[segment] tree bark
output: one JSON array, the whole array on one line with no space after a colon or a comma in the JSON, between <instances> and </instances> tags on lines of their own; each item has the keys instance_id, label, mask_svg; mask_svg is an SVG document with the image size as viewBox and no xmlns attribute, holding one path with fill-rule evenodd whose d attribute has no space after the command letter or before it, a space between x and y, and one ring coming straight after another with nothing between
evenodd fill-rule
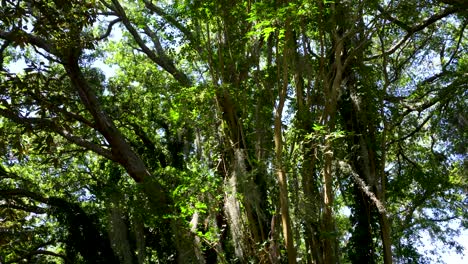
<instances>
[{"instance_id":1,"label":"tree bark","mask_svg":"<svg viewBox=\"0 0 468 264\"><path fill-rule=\"evenodd\" d=\"M128 236L128 228L124 220L125 219L124 214L121 203L122 199L121 195L115 189L110 195L109 201L110 205L109 212L109 233L110 243L116 255L119 259L121 264L133 264L132 256Z\"/></svg>"},{"instance_id":2,"label":"tree bark","mask_svg":"<svg viewBox=\"0 0 468 264\"><path fill-rule=\"evenodd\" d=\"M333 184L332 175L332 166L333 154L330 147L330 141L326 144L329 145L325 148L324 159L325 161L322 176L323 174L323 196L324 206L323 221L324 229L321 231L326 235L323 239L324 248L323 253L323 257L324 263L329 264L335 264L334 236L334 229L333 212L332 208L334 199L333 197L332 182Z\"/></svg>"},{"instance_id":3,"label":"tree bark","mask_svg":"<svg viewBox=\"0 0 468 264\"><path fill-rule=\"evenodd\" d=\"M279 99L274 118L274 131L275 153L275 159L276 171L280 194L280 205L282 225L283 234L287 251L288 259L288 263L296 263L296 250L294 245L294 241L289 210L289 199L287 183L287 178L283 162L283 156L282 154L283 150L282 127L282 115L285 102L288 84L288 64L285 57L283 57L282 73L282 82L277 83L282 85L279 88ZM289 52L288 45L285 45L285 49L284 56L288 56ZM286 30L286 34L292 34L288 28Z\"/></svg>"},{"instance_id":4,"label":"tree bark","mask_svg":"<svg viewBox=\"0 0 468 264\"><path fill-rule=\"evenodd\" d=\"M77 91L83 104L93 117L97 130L102 134L109 144L115 161L122 165L130 176L138 183L143 186L143 190L148 196L153 206L162 212L168 210L168 199L163 188L153 177L143 161L131 147L119 130L115 126L113 122L101 108L100 104L97 97L89 85L78 64L78 57L70 56L66 64L64 65L72 84Z\"/></svg>"},{"instance_id":5,"label":"tree bark","mask_svg":"<svg viewBox=\"0 0 468 264\"><path fill-rule=\"evenodd\" d=\"M392 245L391 238L390 223L389 223L387 215L385 213L381 213L380 216L380 223L381 237L383 245L384 257L384 264L392 264L393 262L391 246Z\"/></svg>"}]
</instances>

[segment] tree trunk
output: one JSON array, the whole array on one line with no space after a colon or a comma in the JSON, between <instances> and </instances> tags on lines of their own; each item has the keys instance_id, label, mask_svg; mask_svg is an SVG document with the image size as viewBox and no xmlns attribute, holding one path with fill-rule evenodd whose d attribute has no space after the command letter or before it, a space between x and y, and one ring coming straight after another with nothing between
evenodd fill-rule
<instances>
[{"instance_id":1,"label":"tree trunk","mask_svg":"<svg viewBox=\"0 0 468 264\"><path fill-rule=\"evenodd\" d=\"M161 216L168 213L173 213L170 208L169 199L166 192L162 186L149 171L143 160L139 156L131 147L125 138L114 124L112 120L101 108L98 99L82 73L76 58L70 57L68 62L65 67L75 89L77 90L82 102L93 117L98 130L105 138L110 146L112 154L112 160L119 163L125 168L127 172L140 186L149 199L151 207L157 214ZM198 261L197 259L192 257L193 253L197 250L197 245L193 243L193 237L189 230L185 227L177 220L172 220L171 224L174 231L174 238L165 237L165 239L173 239L178 252L178 259L179 263L184 263Z\"/></svg>"},{"instance_id":2,"label":"tree trunk","mask_svg":"<svg viewBox=\"0 0 468 264\"><path fill-rule=\"evenodd\" d=\"M247 261L249 254L248 246L249 241L248 237L248 233L245 227L245 218L241 208L240 202L238 199L238 181L245 173L244 155L240 149L235 149L232 172L225 180L225 186L226 190L225 203L224 209L226 213L226 217L229 224L229 229L230 229L236 257L242 262Z\"/></svg>"},{"instance_id":3,"label":"tree trunk","mask_svg":"<svg viewBox=\"0 0 468 264\"><path fill-rule=\"evenodd\" d=\"M120 263L125 264L133 264L132 256L128 236L128 232L129 230L124 220L126 218L122 209L121 203L122 199L121 195L115 191L111 195L110 199L111 207L109 210L109 234L110 242L115 253L119 257Z\"/></svg>"},{"instance_id":4,"label":"tree trunk","mask_svg":"<svg viewBox=\"0 0 468 264\"><path fill-rule=\"evenodd\" d=\"M284 57L283 60L283 79L282 86L279 90L279 101L276 110L274 120L274 133L276 170L280 194L280 205L281 215L283 234L288 255L288 263L296 263L296 249L295 249L290 217L289 208L287 179L282 159L283 146L282 131L282 114L286 98L288 82L288 66Z\"/></svg>"},{"instance_id":5,"label":"tree trunk","mask_svg":"<svg viewBox=\"0 0 468 264\"><path fill-rule=\"evenodd\" d=\"M323 199L325 208L323 214L323 224L324 228L321 232L326 235L323 239L324 248L323 253L323 259L325 264L335 264L334 236L335 231L334 227L333 214L332 205L333 207L333 192L332 187L333 183L332 176L332 164L333 154L329 145L331 144L329 141L327 144L328 146L325 148L324 159L325 160L323 172Z\"/></svg>"},{"instance_id":6,"label":"tree trunk","mask_svg":"<svg viewBox=\"0 0 468 264\"><path fill-rule=\"evenodd\" d=\"M110 117L102 110L98 99L82 73L76 57L70 57L67 64L65 66L67 73L83 104L92 115L98 131L102 134L110 146L112 154L112 160L117 162L122 165L130 176L138 183L143 185L143 189L152 203L153 206L158 209L158 212L162 214L168 210L168 199L163 187L154 179L143 161L131 147L119 130L115 126Z\"/></svg>"},{"instance_id":7,"label":"tree trunk","mask_svg":"<svg viewBox=\"0 0 468 264\"><path fill-rule=\"evenodd\" d=\"M384 264L392 264L393 262L391 247L390 225L388 219L387 215L381 213L380 216L380 223L381 237L383 245L384 257Z\"/></svg>"},{"instance_id":8,"label":"tree trunk","mask_svg":"<svg viewBox=\"0 0 468 264\"><path fill-rule=\"evenodd\" d=\"M261 210L265 208L259 205L266 200L266 191L261 192L261 185L264 183L261 175L254 176L252 172L252 167L249 163L249 146L244 135L245 133L240 119L238 115L239 110L238 106L229 93L226 88L219 87L216 97L217 103L222 114L222 118L226 125L224 132L227 138L226 143L227 153L225 163L229 165L229 170L225 173L225 187L226 189L225 210L231 232L234 242L236 256L240 259L256 258L255 249L254 244L261 244L265 241L267 226L266 221L268 213ZM241 202L238 194L241 194L243 198ZM244 204L243 210L241 204Z\"/></svg>"}]
</instances>

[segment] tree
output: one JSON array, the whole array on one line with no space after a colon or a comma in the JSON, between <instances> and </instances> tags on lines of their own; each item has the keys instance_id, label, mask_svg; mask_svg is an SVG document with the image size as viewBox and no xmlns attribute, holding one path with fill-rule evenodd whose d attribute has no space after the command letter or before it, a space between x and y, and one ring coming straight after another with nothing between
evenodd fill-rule
<instances>
[{"instance_id":1,"label":"tree","mask_svg":"<svg viewBox=\"0 0 468 264\"><path fill-rule=\"evenodd\" d=\"M0 245L2 262L135 263L165 262L194 263L284 263L365 263L422 262L430 260L414 246L422 232L430 232L443 243L462 252L453 237L467 226L463 192L466 188L466 92L467 74L466 39L467 11L460 1L421 1L400 3L380 1L152 1L84 0L62 1L6 1L1 2L0 45L0 129L2 161L0 197L2 233L6 234ZM114 67L111 75L99 69L100 62ZM15 74L10 68L23 62L25 67ZM352 211L348 219L342 212L346 208Z\"/></svg>"}]
</instances>

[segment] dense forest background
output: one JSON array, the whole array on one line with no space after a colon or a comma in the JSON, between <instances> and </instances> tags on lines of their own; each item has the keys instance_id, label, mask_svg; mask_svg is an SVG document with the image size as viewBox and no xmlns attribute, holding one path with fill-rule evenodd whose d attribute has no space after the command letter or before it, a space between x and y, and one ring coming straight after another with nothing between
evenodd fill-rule
<instances>
[{"instance_id":1,"label":"dense forest background","mask_svg":"<svg viewBox=\"0 0 468 264\"><path fill-rule=\"evenodd\" d=\"M412 1L378 0L136 0L2 0L0 4L0 263L424 263L442 262L445 252L463 252L455 237L468 227L468 115L468 41L467 37L468 11L465 0L416 0ZM431 252L422 250L423 243L438 243L443 246Z\"/></svg>"}]
</instances>

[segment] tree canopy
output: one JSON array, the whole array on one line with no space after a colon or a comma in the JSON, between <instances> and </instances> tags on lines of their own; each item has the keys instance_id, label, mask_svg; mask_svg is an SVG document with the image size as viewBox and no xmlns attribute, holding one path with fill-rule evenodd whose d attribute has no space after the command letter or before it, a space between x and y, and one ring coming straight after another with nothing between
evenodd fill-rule
<instances>
[{"instance_id":1,"label":"tree canopy","mask_svg":"<svg viewBox=\"0 0 468 264\"><path fill-rule=\"evenodd\" d=\"M386 1L372 0L234 0L136 0L2 0L0 4L0 263L321 263L440 263L445 249L462 254L463 248L455 239L468 225L468 155L468 39L465 31L468 24L468 10L463 0ZM444 249L423 252L423 234L444 245Z\"/></svg>"}]
</instances>

